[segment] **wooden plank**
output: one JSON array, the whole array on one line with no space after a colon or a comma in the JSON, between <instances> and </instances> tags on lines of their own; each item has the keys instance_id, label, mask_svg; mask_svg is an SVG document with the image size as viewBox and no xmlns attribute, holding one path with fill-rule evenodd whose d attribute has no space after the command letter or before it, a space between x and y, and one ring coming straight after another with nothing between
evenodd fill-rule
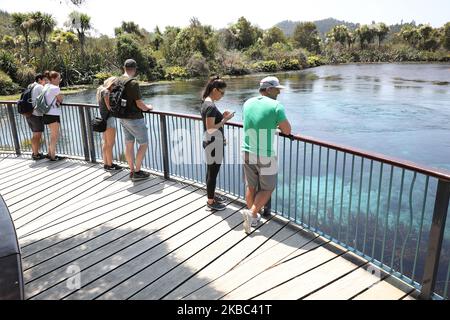
<instances>
[{"instance_id":1,"label":"wooden plank","mask_svg":"<svg viewBox=\"0 0 450 320\"><path fill-rule=\"evenodd\" d=\"M367 290L354 298L353 300L398 300L402 298L405 294L405 292L395 287L389 283L385 280L382 281L375 284Z\"/></svg>"},{"instance_id":2,"label":"wooden plank","mask_svg":"<svg viewBox=\"0 0 450 320\"><path fill-rule=\"evenodd\" d=\"M162 297L163 299L176 300L180 299L196 290L221 277L238 265L246 258L261 250L265 244L274 239L285 231L287 230L285 225L274 219L272 219L266 223L254 234L250 237L246 237L243 241L238 244L225 254L218 259L201 270L197 269L198 271L188 279L178 282L177 287L172 289L170 293ZM291 233L295 232L291 229L290 229Z\"/></svg>"},{"instance_id":3,"label":"wooden plank","mask_svg":"<svg viewBox=\"0 0 450 320\"><path fill-rule=\"evenodd\" d=\"M120 172L110 176L105 179L93 187L86 190L78 196L84 197L78 201L72 201L68 203L65 203L53 210L49 211L49 213L34 223L23 227L18 233L18 237L21 238L44 229L69 220L77 214L80 209L86 207L86 203L95 203L109 193L108 190L113 188L115 184L126 179L128 180L128 172Z\"/></svg>"},{"instance_id":4,"label":"wooden plank","mask_svg":"<svg viewBox=\"0 0 450 320\"><path fill-rule=\"evenodd\" d=\"M195 221L197 226L202 224L203 219L199 216L201 212L206 215L210 214L209 217L216 216L214 215L204 211L204 201L202 201L203 205L199 212L191 214L184 219L171 224L165 228L153 230L142 230L136 236L142 238L137 242L120 250L116 248L112 247L113 252L104 259L91 264L96 257L90 256L84 257L78 260L76 264L80 263L82 267L83 283L89 283L98 279L105 275L105 273L111 274L111 272L133 260L141 257L151 250L152 248L159 247L163 244L166 238L163 234L171 233L170 236L179 236L180 232L186 228L187 221ZM68 276L64 275L63 279L55 285L33 298L42 299L60 299L75 291L67 289L63 280ZM130 267L139 268L143 264L134 261ZM128 276L130 271L126 267L123 272ZM186 235L180 240L185 241ZM53 283L54 275L51 279ZM221 219L219 216L215 219ZM96 251L96 255L100 254Z\"/></svg>"},{"instance_id":5,"label":"wooden plank","mask_svg":"<svg viewBox=\"0 0 450 320\"><path fill-rule=\"evenodd\" d=\"M57 189L52 189L50 186L51 191L42 198L29 204L29 205L18 210L15 208L11 209L14 210L13 217L16 228L18 231L23 226L30 223L46 214L49 210L53 210L65 202L66 199L72 199L72 194L77 189L98 177L106 173L99 171L94 168L84 169L84 172L66 179L64 183L60 183Z\"/></svg>"},{"instance_id":6,"label":"wooden plank","mask_svg":"<svg viewBox=\"0 0 450 320\"><path fill-rule=\"evenodd\" d=\"M203 219L198 223L191 226L182 232L180 232L169 238L164 235L165 240L163 244L138 257L119 270L102 278L103 283L108 283L115 278L116 286L111 289L96 299L125 299L130 297L139 290L143 288L168 270L177 266L182 262L177 255L181 254L190 256L201 250L208 245L233 231L237 226L241 226L242 222L242 218L238 211L242 207L233 205L229 205L225 211L217 212ZM245 236L242 230L234 230L241 236Z\"/></svg>"},{"instance_id":7,"label":"wooden plank","mask_svg":"<svg viewBox=\"0 0 450 320\"><path fill-rule=\"evenodd\" d=\"M381 274L377 267L369 264L357 269L348 275L325 287L305 298L305 300L347 300L351 298L356 294L370 287L380 281Z\"/></svg>"},{"instance_id":8,"label":"wooden plank","mask_svg":"<svg viewBox=\"0 0 450 320\"><path fill-rule=\"evenodd\" d=\"M98 170L84 177L70 185L66 188L62 188L52 195L59 194L58 198L53 199L49 204L41 207L33 211L33 215L37 217L32 220L28 225L32 224L34 226L38 226L47 216L51 216L54 218L59 213L64 214L72 211L60 208L61 206L82 203L86 200L83 199L84 193L96 187L103 182L105 178L110 177L109 173ZM21 224L16 224L18 231L27 226L25 222Z\"/></svg>"},{"instance_id":9,"label":"wooden plank","mask_svg":"<svg viewBox=\"0 0 450 320\"><path fill-rule=\"evenodd\" d=\"M15 158L11 157L6 159L5 159L1 162L0 167L0 177L4 175L4 174L21 167L22 166L30 161L30 159L22 158Z\"/></svg>"},{"instance_id":10,"label":"wooden plank","mask_svg":"<svg viewBox=\"0 0 450 320\"><path fill-rule=\"evenodd\" d=\"M181 206L184 206L204 196L203 192L183 189L178 191L169 193L169 196L161 199L158 203L153 202L135 211L135 215L130 214L124 217L106 222L102 227L106 232L93 238L86 234L80 235L78 238L84 241L70 247L64 246L58 254L54 254L49 258L41 254L42 261L30 268L28 260L24 269L24 277L27 281L28 274L32 274L32 277L38 277L87 255L92 252L94 259L99 259L101 255L105 255L109 247L114 252L120 249L121 246L125 247L136 240L133 234L144 228L148 229L150 225L164 225L175 221L181 217L185 212L178 209L179 214L167 214L167 210ZM165 204L163 208L151 210ZM102 254L97 251L102 246ZM143 216L142 212L147 212ZM120 241L115 241L120 238Z\"/></svg>"},{"instance_id":11,"label":"wooden plank","mask_svg":"<svg viewBox=\"0 0 450 320\"><path fill-rule=\"evenodd\" d=\"M116 180L114 184L100 193L93 199L88 198L76 204L71 204L69 208L65 207L61 207L57 212L55 212L40 220L40 225L30 227L30 229L18 230L17 235L18 233L19 240L24 239L36 233L50 228L80 216L89 211L95 210L115 202L122 202L125 206L128 202L124 199L133 194L139 194L147 190L157 184L164 183L159 179L152 177L149 179L136 184L129 180L127 173L124 177Z\"/></svg>"},{"instance_id":12,"label":"wooden plank","mask_svg":"<svg viewBox=\"0 0 450 320\"><path fill-rule=\"evenodd\" d=\"M294 252L301 254L305 254L321 245L311 240L313 238L307 238L296 232L292 237L290 237L284 242L277 244L276 249L269 251L265 251L251 259L245 261L221 277L198 290L184 297L186 299L218 299L246 283L252 278L257 277L266 270L272 269L278 262ZM260 284L256 287L259 288Z\"/></svg>"},{"instance_id":13,"label":"wooden plank","mask_svg":"<svg viewBox=\"0 0 450 320\"><path fill-rule=\"evenodd\" d=\"M19 239L23 254L23 258L28 258L32 255L39 253L48 248L48 244L52 243L52 247L59 245L64 242L64 245L69 245L72 241L74 237L87 231L101 226L108 221L115 218L123 216L139 208L149 202L154 201L170 192L176 191L178 189L169 189L176 183L172 182L162 182L158 178L151 182L150 187L143 190L146 193L134 194L130 194L125 200L117 202L113 202L98 209L86 211L87 215L85 214L79 216L65 224L58 225L49 229L45 229L24 239Z\"/></svg>"},{"instance_id":14,"label":"wooden plank","mask_svg":"<svg viewBox=\"0 0 450 320\"><path fill-rule=\"evenodd\" d=\"M174 255L171 255L170 259L176 258L178 260L183 262L170 271L166 269L166 273L158 278L133 297L133 299L161 299L178 286L190 278L197 277L198 273L210 265L219 260L225 261L232 258L231 250L237 247L239 248L239 254L246 253L245 246L240 245L244 243L249 246L249 239L255 242L259 242L244 234L242 226L233 230L221 238L207 246L205 246L202 250L191 256L191 253L184 249L175 251ZM283 226L277 223L275 227L268 228L269 223L263 219L261 227L256 232L255 238L261 238L266 240ZM157 263L163 264L164 260ZM162 267L160 270L165 271ZM274 226L273 222L270 226Z\"/></svg>"},{"instance_id":15,"label":"wooden plank","mask_svg":"<svg viewBox=\"0 0 450 320\"><path fill-rule=\"evenodd\" d=\"M22 166L15 170L14 169L9 171L9 174L3 176L0 180L0 185L2 186L2 190L6 189L11 186L18 183L32 178L39 173L46 172L50 173L50 168L58 167L67 162L75 162L66 160L64 161L59 161L56 163L45 162L33 163L26 163L26 165ZM7 191L3 191L6 193Z\"/></svg>"},{"instance_id":16,"label":"wooden plank","mask_svg":"<svg viewBox=\"0 0 450 320\"><path fill-rule=\"evenodd\" d=\"M52 195L56 191L71 184L74 181L89 174L91 174L97 171L95 167L91 165L88 169L82 166L77 167L61 169L62 173L58 178L54 180L50 186L46 185L41 188L40 190L35 192L32 196L19 199L16 199L12 201L5 201L10 209L14 219L20 218L21 214L19 213L27 213L31 209L30 205L35 205L38 201L42 206L45 202L46 196Z\"/></svg>"},{"instance_id":17,"label":"wooden plank","mask_svg":"<svg viewBox=\"0 0 450 320\"><path fill-rule=\"evenodd\" d=\"M7 200L12 203L18 199L23 199L27 194L30 195L34 194L34 191L40 189L44 186L48 184L53 180L57 178L66 174L66 171L63 171L63 169L76 168L79 164L79 163L68 161L60 161L57 167L53 167L50 171L48 167L44 167L40 169L34 170L31 175L30 175L25 178L22 177L15 180L10 180L9 183L4 185L4 188L2 188L2 193Z\"/></svg>"}]
</instances>

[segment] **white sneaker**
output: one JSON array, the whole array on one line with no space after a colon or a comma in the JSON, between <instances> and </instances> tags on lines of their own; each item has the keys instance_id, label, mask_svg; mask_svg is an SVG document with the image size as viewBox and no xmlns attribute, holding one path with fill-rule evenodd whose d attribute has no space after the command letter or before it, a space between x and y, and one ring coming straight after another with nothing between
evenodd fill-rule
<instances>
[{"instance_id":1,"label":"white sneaker","mask_svg":"<svg viewBox=\"0 0 450 320\"><path fill-rule=\"evenodd\" d=\"M246 209L245 209L241 211L241 213L243 217L243 225L245 233L250 234L251 232L251 223L253 219L252 213L250 210Z\"/></svg>"},{"instance_id":2,"label":"white sneaker","mask_svg":"<svg viewBox=\"0 0 450 320\"><path fill-rule=\"evenodd\" d=\"M253 218L253 215L252 218L251 227L257 227L261 219L261 215L258 213L256 218Z\"/></svg>"}]
</instances>

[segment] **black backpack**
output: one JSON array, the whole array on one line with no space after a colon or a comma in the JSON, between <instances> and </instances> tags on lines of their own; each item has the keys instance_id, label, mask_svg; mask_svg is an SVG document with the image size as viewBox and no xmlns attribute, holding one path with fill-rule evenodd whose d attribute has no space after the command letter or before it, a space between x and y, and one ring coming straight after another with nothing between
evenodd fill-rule
<instances>
[{"instance_id":1,"label":"black backpack","mask_svg":"<svg viewBox=\"0 0 450 320\"><path fill-rule=\"evenodd\" d=\"M123 79L119 80L117 84L110 93L109 95L109 99L111 111L111 115L115 117L119 117L125 115L126 113L126 109L127 101L124 97L125 88L127 84L133 80L135 79L133 78L129 78L127 79Z\"/></svg>"},{"instance_id":2,"label":"black backpack","mask_svg":"<svg viewBox=\"0 0 450 320\"><path fill-rule=\"evenodd\" d=\"M23 91L17 103L18 109L18 113L27 116L31 116L34 107L32 103L32 92L36 84L31 84Z\"/></svg>"}]
</instances>

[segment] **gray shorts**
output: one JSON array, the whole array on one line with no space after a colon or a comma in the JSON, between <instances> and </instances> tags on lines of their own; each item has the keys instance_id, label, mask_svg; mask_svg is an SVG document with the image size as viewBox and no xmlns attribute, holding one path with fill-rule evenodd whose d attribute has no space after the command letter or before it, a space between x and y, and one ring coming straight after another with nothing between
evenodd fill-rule
<instances>
[{"instance_id":1,"label":"gray shorts","mask_svg":"<svg viewBox=\"0 0 450 320\"><path fill-rule=\"evenodd\" d=\"M278 162L277 157L268 157L258 156L255 154L244 152L243 154L244 162L244 166L243 164L245 178L247 186L264 191L273 191L276 187L277 183L278 167Z\"/></svg>"},{"instance_id":2,"label":"gray shorts","mask_svg":"<svg viewBox=\"0 0 450 320\"><path fill-rule=\"evenodd\" d=\"M110 116L107 121L107 129L111 128L116 129L116 118Z\"/></svg>"},{"instance_id":3,"label":"gray shorts","mask_svg":"<svg viewBox=\"0 0 450 320\"><path fill-rule=\"evenodd\" d=\"M26 118L26 120L29 126L33 133L40 133L44 131L44 121L43 116L37 116L33 114L31 116Z\"/></svg>"},{"instance_id":4,"label":"gray shorts","mask_svg":"<svg viewBox=\"0 0 450 320\"><path fill-rule=\"evenodd\" d=\"M137 143L141 145L144 144L148 144L148 130L144 118L140 119L120 119L124 134L125 142L133 142L137 141Z\"/></svg>"}]
</instances>

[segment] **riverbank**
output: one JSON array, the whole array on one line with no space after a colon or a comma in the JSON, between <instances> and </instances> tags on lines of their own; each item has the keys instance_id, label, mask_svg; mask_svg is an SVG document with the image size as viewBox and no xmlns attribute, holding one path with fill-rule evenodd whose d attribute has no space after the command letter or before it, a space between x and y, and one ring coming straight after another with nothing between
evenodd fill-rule
<instances>
[{"instance_id":1,"label":"riverbank","mask_svg":"<svg viewBox=\"0 0 450 320\"><path fill-rule=\"evenodd\" d=\"M63 95L67 95L76 94L83 92L87 90L91 90L96 88L96 86L92 85L76 85L78 86L74 86L61 88L62 92ZM17 93L17 94L10 95L0 96L0 101L15 101L19 100L21 93Z\"/></svg>"},{"instance_id":2,"label":"riverbank","mask_svg":"<svg viewBox=\"0 0 450 320\"><path fill-rule=\"evenodd\" d=\"M448 63L449 62L444 62L436 61L432 62L422 61L404 61L402 62L343 62L332 64L325 64L317 66L306 67L300 70L282 71L281 70L272 72L254 72L242 75L225 75L221 77L226 80L229 79L250 78L258 75L258 76L262 77L275 74L284 73L288 74L292 73L296 73L303 70L308 70L323 66L355 65L365 65L392 64L403 65L411 64L415 65L432 64L436 64L436 65ZM206 80L207 79L197 78L166 80L157 80L152 82L140 81L139 82L142 87L147 87L168 84L172 84L202 80ZM62 94L67 95L72 95L81 93L90 90L96 89L97 85L92 84L90 85L76 85L62 88ZM17 94L0 96L0 101L17 101L20 97L20 93ZM436 83L443 85L448 85L448 81L443 83ZM313 78L308 80L314 80Z\"/></svg>"}]
</instances>

